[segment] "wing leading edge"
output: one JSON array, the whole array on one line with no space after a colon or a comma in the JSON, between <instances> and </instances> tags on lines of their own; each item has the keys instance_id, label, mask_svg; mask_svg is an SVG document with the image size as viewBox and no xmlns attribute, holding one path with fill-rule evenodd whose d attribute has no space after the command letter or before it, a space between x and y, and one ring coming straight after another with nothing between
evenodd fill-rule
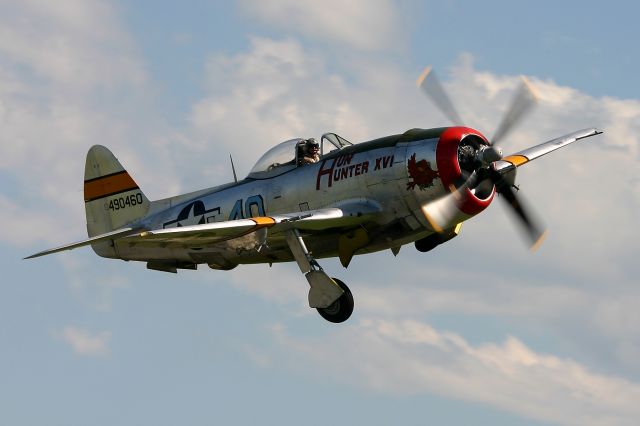
<instances>
[{"instance_id":1,"label":"wing leading edge","mask_svg":"<svg viewBox=\"0 0 640 426\"><path fill-rule=\"evenodd\" d=\"M24 258L25 259L29 259L47 255L80 247L103 241L116 239L135 234L140 231L133 228L123 228L103 234L101 234L85 240L68 244L51 249L42 251Z\"/></svg>"},{"instance_id":2,"label":"wing leading edge","mask_svg":"<svg viewBox=\"0 0 640 426\"><path fill-rule=\"evenodd\" d=\"M164 246L168 244L198 244L205 243L209 244L231 240L268 228L272 234L281 233L293 228L304 231L323 230L332 228L349 227L356 226L372 219L372 216L380 212L380 207L370 202L356 202L337 208L327 208L303 212L289 213L277 215L219 222L197 225L163 229L125 228L96 236L82 241L69 244L36 253L25 258L29 259L76 248L107 240L118 240L136 244L160 244Z\"/></svg>"},{"instance_id":3,"label":"wing leading edge","mask_svg":"<svg viewBox=\"0 0 640 426\"><path fill-rule=\"evenodd\" d=\"M244 219L165 229L150 230L127 236L123 240L132 243L192 244L221 242L241 237L268 227L270 234L278 234L293 228L304 231L323 230L332 228L356 226L371 219L371 215L380 211L364 205L359 209L331 208L269 216Z\"/></svg>"}]
</instances>

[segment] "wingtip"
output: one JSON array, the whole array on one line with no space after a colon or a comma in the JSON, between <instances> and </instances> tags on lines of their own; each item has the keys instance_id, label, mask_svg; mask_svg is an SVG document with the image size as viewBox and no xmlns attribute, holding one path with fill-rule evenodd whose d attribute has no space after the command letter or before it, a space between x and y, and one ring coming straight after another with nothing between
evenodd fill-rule
<instances>
[{"instance_id":1,"label":"wingtip","mask_svg":"<svg viewBox=\"0 0 640 426\"><path fill-rule=\"evenodd\" d=\"M36 253L23 258L22 260L26 260L35 258L40 257L46 254L41 252L40 253Z\"/></svg>"}]
</instances>

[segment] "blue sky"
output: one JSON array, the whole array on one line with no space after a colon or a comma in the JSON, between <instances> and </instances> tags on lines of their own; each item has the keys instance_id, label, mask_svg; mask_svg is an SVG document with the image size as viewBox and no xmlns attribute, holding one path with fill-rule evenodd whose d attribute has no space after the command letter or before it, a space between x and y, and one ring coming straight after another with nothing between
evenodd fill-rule
<instances>
[{"instance_id":1,"label":"blue sky","mask_svg":"<svg viewBox=\"0 0 640 426\"><path fill-rule=\"evenodd\" d=\"M626 2L567 3L335 1L150 2L64 1L0 2L0 261L4 276L0 289L0 423L13 425L212 424L360 424L637 424L640 417L640 320L636 268L638 250L640 93L637 81L637 9ZM397 257L385 252L355 258L347 271L335 260L322 261L323 267L349 284L356 298L356 311L347 323L331 326L306 306L306 284L295 265L255 265L224 273L203 268L174 275L145 270L144 265L100 259L87 248L29 261L21 258L45 248L85 238L82 180L86 150L97 143L110 147L152 200L230 181L229 153L233 154L239 174L245 174L264 151L281 140L333 131L355 142L419 127L439 127L447 121L414 86L416 78L426 64L433 64L467 124L491 136L522 74L527 75L540 94L538 109L501 145L509 153L585 127L597 126L606 132L523 167L517 176L524 195L549 228L549 237L538 252L529 254L500 202L464 225L461 236L426 255L406 245Z\"/></svg>"}]
</instances>

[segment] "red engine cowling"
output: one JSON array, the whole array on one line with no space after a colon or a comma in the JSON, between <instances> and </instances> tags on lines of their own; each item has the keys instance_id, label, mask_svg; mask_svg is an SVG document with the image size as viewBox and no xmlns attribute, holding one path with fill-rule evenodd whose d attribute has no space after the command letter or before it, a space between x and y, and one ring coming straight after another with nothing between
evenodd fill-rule
<instances>
[{"instance_id":1,"label":"red engine cowling","mask_svg":"<svg viewBox=\"0 0 640 426\"><path fill-rule=\"evenodd\" d=\"M436 161L440 178L447 192L451 192L452 188L459 187L473 170L472 165L464 163L460 164L462 156L461 151L467 149L476 151L482 145L491 145L481 133L474 129L466 127L450 127L441 134L436 149ZM456 204L461 213L469 216L473 216L483 211L492 201L495 195L495 187L492 185L473 189L466 188L462 191L462 195Z\"/></svg>"}]
</instances>

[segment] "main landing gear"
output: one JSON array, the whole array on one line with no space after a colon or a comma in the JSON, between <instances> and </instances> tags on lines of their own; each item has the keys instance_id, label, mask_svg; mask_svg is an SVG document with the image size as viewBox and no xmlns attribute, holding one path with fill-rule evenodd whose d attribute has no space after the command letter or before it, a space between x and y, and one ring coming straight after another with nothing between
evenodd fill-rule
<instances>
[{"instance_id":1,"label":"main landing gear","mask_svg":"<svg viewBox=\"0 0 640 426\"><path fill-rule=\"evenodd\" d=\"M342 281L329 277L323 270L307 249L302 238L297 229L292 229L286 232L286 239L290 249L301 271L309 283L310 287L308 298L309 306L316 309L322 317L328 321L335 323L340 323L345 321L351 316L354 306L354 302L352 294L347 286Z\"/></svg>"},{"instance_id":2,"label":"main landing gear","mask_svg":"<svg viewBox=\"0 0 640 426\"><path fill-rule=\"evenodd\" d=\"M336 278L332 278L341 288L344 292L339 298L326 308L316 308L319 314L326 320L335 323L340 323L345 321L349 318L353 311L354 305L354 300L351 292L344 282Z\"/></svg>"}]
</instances>

